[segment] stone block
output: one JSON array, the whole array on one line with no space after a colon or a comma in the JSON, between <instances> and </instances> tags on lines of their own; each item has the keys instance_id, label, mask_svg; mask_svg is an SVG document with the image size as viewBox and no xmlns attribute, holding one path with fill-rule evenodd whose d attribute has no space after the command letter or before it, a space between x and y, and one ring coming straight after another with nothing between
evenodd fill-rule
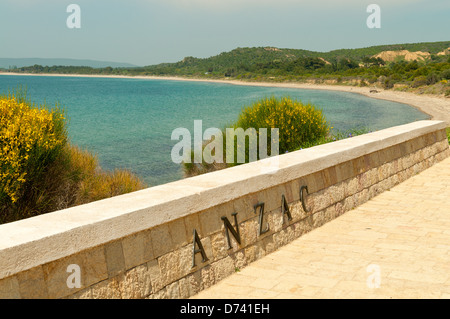
<instances>
[{"instance_id":1,"label":"stone block","mask_svg":"<svg viewBox=\"0 0 450 319\"><path fill-rule=\"evenodd\" d=\"M147 265L147 269L150 276L150 278L152 289L152 293L153 293L160 290L164 287L164 284L160 266L157 259L155 259L150 261L145 265Z\"/></svg>"},{"instance_id":2,"label":"stone block","mask_svg":"<svg viewBox=\"0 0 450 319\"><path fill-rule=\"evenodd\" d=\"M179 284L178 282L174 282L166 287L166 291L167 299L180 299L181 297L180 291Z\"/></svg>"},{"instance_id":3,"label":"stone block","mask_svg":"<svg viewBox=\"0 0 450 319\"><path fill-rule=\"evenodd\" d=\"M91 294L93 299L121 299L121 293L119 283L119 277L123 276L123 274L117 276L100 282L92 286L91 287Z\"/></svg>"},{"instance_id":4,"label":"stone block","mask_svg":"<svg viewBox=\"0 0 450 319\"><path fill-rule=\"evenodd\" d=\"M197 231L201 230L201 227L199 217L199 213L195 213L184 217L183 219L185 223L186 239L188 243L192 243L193 241L193 230L197 228Z\"/></svg>"},{"instance_id":5,"label":"stone block","mask_svg":"<svg viewBox=\"0 0 450 319\"><path fill-rule=\"evenodd\" d=\"M256 252L257 250L255 245L251 245L244 248L244 252L246 259L247 263L249 264L257 260Z\"/></svg>"},{"instance_id":6,"label":"stone block","mask_svg":"<svg viewBox=\"0 0 450 319\"><path fill-rule=\"evenodd\" d=\"M226 238L225 231L214 234L210 236L211 238L212 256L209 257L213 261L223 258L228 255L230 249L228 249L228 242ZM238 249L240 248L237 242L234 238L230 231L229 233L230 243L232 247L231 251ZM241 240L241 243L243 243L243 231L242 233L243 224L248 223L247 222L240 224L239 228Z\"/></svg>"},{"instance_id":7,"label":"stone block","mask_svg":"<svg viewBox=\"0 0 450 319\"><path fill-rule=\"evenodd\" d=\"M162 224L151 229L151 238L153 253L154 257L156 258L165 254L173 250L174 246L170 232L168 224Z\"/></svg>"},{"instance_id":8,"label":"stone block","mask_svg":"<svg viewBox=\"0 0 450 319\"><path fill-rule=\"evenodd\" d=\"M373 152L364 156L365 158L365 160L370 170L371 169L376 168L382 164L380 158L380 153L378 150L377 152Z\"/></svg>"},{"instance_id":9,"label":"stone block","mask_svg":"<svg viewBox=\"0 0 450 319\"><path fill-rule=\"evenodd\" d=\"M361 174L365 172L368 168L363 155L360 157L356 158L351 161L352 162L353 170L353 175L356 176Z\"/></svg>"},{"instance_id":10,"label":"stone block","mask_svg":"<svg viewBox=\"0 0 450 319\"><path fill-rule=\"evenodd\" d=\"M22 299L47 299L48 297L47 286L45 282L42 266L38 266L29 270L19 273L17 277L19 283L20 293Z\"/></svg>"},{"instance_id":11,"label":"stone block","mask_svg":"<svg viewBox=\"0 0 450 319\"><path fill-rule=\"evenodd\" d=\"M161 273L161 279L164 287L165 286L181 278L182 271L180 268L180 251L174 251L166 254L158 258L158 261Z\"/></svg>"},{"instance_id":12,"label":"stone block","mask_svg":"<svg viewBox=\"0 0 450 319\"><path fill-rule=\"evenodd\" d=\"M344 182L338 182L340 183L330 186L326 191L326 192L330 198L330 204L333 204L338 202L344 199L345 197L345 186Z\"/></svg>"},{"instance_id":13,"label":"stone block","mask_svg":"<svg viewBox=\"0 0 450 319\"><path fill-rule=\"evenodd\" d=\"M215 262L211 264L215 277L214 279L216 283L217 282L227 277L235 272L235 268L234 263L231 257L229 256L226 257Z\"/></svg>"},{"instance_id":14,"label":"stone block","mask_svg":"<svg viewBox=\"0 0 450 319\"><path fill-rule=\"evenodd\" d=\"M309 193L314 193L319 191L325 188L326 186L324 175L321 171L310 174L305 177L306 183L305 187L306 186L308 186ZM297 194L299 194L300 186L303 186L301 185L300 185L297 190Z\"/></svg>"},{"instance_id":15,"label":"stone block","mask_svg":"<svg viewBox=\"0 0 450 319\"><path fill-rule=\"evenodd\" d=\"M186 228L184 219L177 219L168 223L169 230L172 240L173 245L173 249L177 249L187 244L188 242L187 230Z\"/></svg>"},{"instance_id":16,"label":"stone block","mask_svg":"<svg viewBox=\"0 0 450 319\"><path fill-rule=\"evenodd\" d=\"M259 227L258 216L254 216L254 217L241 224L240 229L242 245L242 247L246 247L250 245L252 245L258 240L258 236L259 232L258 231Z\"/></svg>"},{"instance_id":17,"label":"stone block","mask_svg":"<svg viewBox=\"0 0 450 319\"><path fill-rule=\"evenodd\" d=\"M116 273L117 268L109 268L111 265L118 266L117 261L111 259L108 267L108 256L111 257L112 255L107 253L105 247L100 246L95 248L45 264L42 267L44 278L47 285L47 292L50 299L62 298L73 294L78 291L90 286L107 278L111 274ZM70 265L79 265L81 286L80 288L75 287L73 288L68 286L67 282L70 276L75 273L67 271ZM121 253L121 241L117 241L108 245L111 247L119 247ZM122 271L124 267L123 257L123 253L120 266ZM110 253L114 250L109 250Z\"/></svg>"},{"instance_id":18,"label":"stone block","mask_svg":"<svg viewBox=\"0 0 450 319\"><path fill-rule=\"evenodd\" d=\"M204 211L199 214L199 218L201 226L201 232L203 236L208 236L215 233L221 231L223 224L221 217L232 213L233 208L230 208L231 211L227 210L223 207L214 207L210 209L205 211Z\"/></svg>"},{"instance_id":19,"label":"stone block","mask_svg":"<svg viewBox=\"0 0 450 319\"><path fill-rule=\"evenodd\" d=\"M312 211L315 212L322 210L331 205L331 199L326 189L325 189L316 193L312 196L308 196L311 198L313 202L312 207L313 207Z\"/></svg>"},{"instance_id":20,"label":"stone block","mask_svg":"<svg viewBox=\"0 0 450 319\"><path fill-rule=\"evenodd\" d=\"M254 214L253 213L253 206L251 202L253 198L253 196L251 196L245 195L233 201L233 212L237 212L239 217L239 222L243 222L251 218L253 218Z\"/></svg>"},{"instance_id":21,"label":"stone block","mask_svg":"<svg viewBox=\"0 0 450 319\"><path fill-rule=\"evenodd\" d=\"M114 277L121 272L125 271L125 260L123 252L122 243L121 239L116 241L106 244L104 248L105 253L108 277Z\"/></svg>"},{"instance_id":22,"label":"stone block","mask_svg":"<svg viewBox=\"0 0 450 319\"><path fill-rule=\"evenodd\" d=\"M336 165L335 169L336 169L337 182L341 182L354 177L354 174L353 165L352 161L349 161Z\"/></svg>"},{"instance_id":23,"label":"stone block","mask_svg":"<svg viewBox=\"0 0 450 319\"><path fill-rule=\"evenodd\" d=\"M154 259L153 252L151 236L151 231L143 231L124 238L122 241L123 252L125 265L125 269L130 269L137 266L145 263L150 260Z\"/></svg>"},{"instance_id":24,"label":"stone block","mask_svg":"<svg viewBox=\"0 0 450 319\"><path fill-rule=\"evenodd\" d=\"M192 295L190 295L188 279L186 278L181 278L178 282L179 286L180 298L182 299L186 299L190 297Z\"/></svg>"},{"instance_id":25,"label":"stone block","mask_svg":"<svg viewBox=\"0 0 450 319\"><path fill-rule=\"evenodd\" d=\"M0 280L0 299L21 299L19 283L17 276L13 276L1 279Z\"/></svg>"},{"instance_id":26,"label":"stone block","mask_svg":"<svg viewBox=\"0 0 450 319\"><path fill-rule=\"evenodd\" d=\"M248 262L246 258L245 252L244 250L240 250L231 254L230 255L230 256L233 262L234 267L234 271L237 271L245 267L248 263Z\"/></svg>"},{"instance_id":27,"label":"stone block","mask_svg":"<svg viewBox=\"0 0 450 319\"><path fill-rule=\"evenodd\" d=\"M142 299L149 295L152 291L151 280L149 272L146 264L144 264L131 269L126 271L121 278L119 285L121 293L121 297L124 299Z\"/></svg>"},{"instance_id":28,"label":"stone block","mask_svg":"<svg viewBox=\"0 0 450 319\"><path fill-rule=\"evenodd\" d=\"M93 296L91 287L88 287L88 288L78 291L75 293L64 298L62 299L93 299Z\"/></svg>"},{"instance_id":29,"label":"stone block","mask_svg":"<svg viewBox=\"0 0 450 319\"><path fill-rule=\"evenodd\" d=\"M336 169L333 165L333 167L325 168L327 169L322 170L322 174L325 188L329 188L328 187L337 183L337 178Z\"/></svg>"}]
</instances>

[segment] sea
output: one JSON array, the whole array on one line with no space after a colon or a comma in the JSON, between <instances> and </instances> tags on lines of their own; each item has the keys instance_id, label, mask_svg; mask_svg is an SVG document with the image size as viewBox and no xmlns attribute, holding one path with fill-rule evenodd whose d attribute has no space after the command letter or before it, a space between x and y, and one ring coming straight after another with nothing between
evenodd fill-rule
<instances>
[{"instance_id":1,"label":"sea","mask_svg":"<svg viewBox=\"0 0 450 319\"><path fill-rule=\"evenodd\" d=\"M172 132L178 128L185 128L194 134L194 120L202 120L203 131L209 128L225 128L236 120L242 108L261 98L274 96L278 98L288 96L306 103L311 103L322 110L326 119L335 130L345 131L353 129L364 128L369 131L374 131L419 120L429 119L429 116L408 105L384 100L374 99L355 93L321 90L252 86L243 86L223 83L132 78L109 78L93 77L0 75L0 94L22 87L26 89L28 98L37 104L58 105L63 108L68 119L68 134L71 142L96 155L102 168L108 170L119 168L125 168L140 176L150 187L178 180L183 178L181 165L171 161L171 150L179 140L171 140Z\"/></svg>"}]
</instances>

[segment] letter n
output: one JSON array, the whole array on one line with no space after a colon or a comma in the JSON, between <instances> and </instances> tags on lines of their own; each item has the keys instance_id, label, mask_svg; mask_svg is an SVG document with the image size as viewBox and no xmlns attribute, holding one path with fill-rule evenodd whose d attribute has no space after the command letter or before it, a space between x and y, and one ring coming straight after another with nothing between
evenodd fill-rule
<instances>
[{"instance_id":1,"label":"letter n","mask_svg":"<svg viewBox=\"0 0 450 319\"><path fill-rule=\"evenodd\" d=\"M283 224L284 222L284 215L286 214L288 217L288 221L291 221L292 219L292 215L291 215L289 207L286 199L284 195L282 195L281 205L281 209L283 218Z\"/></svg>"},{"instance_id":2,"label":"letter n","mask_svg":"<svg viewBox=\"0 0 450 319\"><path fill-rule=\"evenodd\" d=\"M207 256L202 244L197 232L195 228L193 234L193 257L192 268L194 268L196 266L195 261L195 256L197 253L201 253L202 257L202 261L203 263L209 260L207 257ZM198 247L198 248L195 247L199 246Z\"/></svg>"},{"instance_id":3,"label":"letter n","mask_svg":"<svg viewBox=\"0 0 450 319\"><path fill-rule=\"evenodd\" d=\"M235 239L238 243L240 246L241 242L239 230L239 226L237 220L237 213L233 213L232 216L234 217L235 225L236 229L233 228L230 222L227 217L224 216L220 218L223 220L225 228L227 240L228 242L228 249L231 249L232 247L229 234L229 232L230 230L232 234Z\"/></svg>"}]
</instances>

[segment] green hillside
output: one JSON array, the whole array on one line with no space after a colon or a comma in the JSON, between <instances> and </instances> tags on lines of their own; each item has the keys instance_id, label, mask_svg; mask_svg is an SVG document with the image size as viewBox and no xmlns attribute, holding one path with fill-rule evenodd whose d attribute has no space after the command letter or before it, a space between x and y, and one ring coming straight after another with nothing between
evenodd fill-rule
<instances>
[{"instance_id":1,"label":"green hillside","mask_svg":"<svg viewBox=\"0 0 450 319\"><path fill-rule=\"evenodd\" d=\"M75 66L46 66L36 65L6 70L10 72L35 73L75 74L89 74L143 76L149 75L158 76L176 76L215 79L228 78L249 81L273 81L282 82L287 81L355 85L365 86L369 85L386 89L416 90L420 88L422 93L433 93L450 95L450 51L450 41L436 42L384 45L353 49L342 49L325 52L317 52L305 50L268 47L239 48L207 58L187 57L177 63L165 63L142 67L108 68L98 68ZM408 58L398 55L398 50L407 50ZM383 58L374 56L382 52ZM413 53L421 51L421 55ZM385 51L397 51L390 53Z\"/></svg>"},{"instance_id":2,"label":"green hillside","mask_svg":"<svg viewBox=\"0 0 450 319\"><path fill-rule=\"evenodd\" d=\"M434 55L450 47L450 41L436 42L409 44L384 45L355 49L345 49L335 50L328 52L319 52L295 49L284 49L267 47L247 48L238 48L231 51L222 53L218 55L203 59L191 57L186 57L181 61L176 63L156 65L135 69L145 74L166 75L195 75L200 76L206 73L219 76L236 76L242 74L263 70L257 73L267 74L263 69L283 68L288 70L295 67L295 60L310 58L323 59L332 64L338 64L342 59L349 60L349 63L356 65L360 63L365 59L384 51L398 50L419 51L428 52ZM334 70L327 70L328 73ZM310 60L311 64L315 60Z\"/></svg>"}]
</instances>

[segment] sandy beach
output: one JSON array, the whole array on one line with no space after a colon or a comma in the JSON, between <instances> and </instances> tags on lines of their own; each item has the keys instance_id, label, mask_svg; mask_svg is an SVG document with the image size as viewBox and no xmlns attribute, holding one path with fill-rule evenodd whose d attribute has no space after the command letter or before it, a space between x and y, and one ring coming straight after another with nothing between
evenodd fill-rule
<instances>
[{"instance_id":1,"label":"sandy beach","mask_svg":"<svg viewBox=\"0 0 450 319\"><path fill-rule=\"evenodd\" d=\"M365 87L361 87L338 85L331 85L300 83L292 83L284 82L280 83L266 82L255 82L235 80L203 79L188 78L168 76L169 77L159 76L126 76L104 75L88 75L66 74L39 74L17 73L4 73L0 72L0 75L8 75L15 76L20 75L25 76L47 76L80 77L111 78L124 78L147 79L163 80L194 81L220 83L224 83L236 85L257 86L276 87L306 89L315 89L322 90L341 91L361 94L371 98L382 99L407 104L418 109L423 112L429 115L430 119L445 121L450 127L450 98L435 95L425 94L420 94L390 90L376 89L376 93L369 92L375 88L369 86Z\"/></svg>"}]
</instances>

